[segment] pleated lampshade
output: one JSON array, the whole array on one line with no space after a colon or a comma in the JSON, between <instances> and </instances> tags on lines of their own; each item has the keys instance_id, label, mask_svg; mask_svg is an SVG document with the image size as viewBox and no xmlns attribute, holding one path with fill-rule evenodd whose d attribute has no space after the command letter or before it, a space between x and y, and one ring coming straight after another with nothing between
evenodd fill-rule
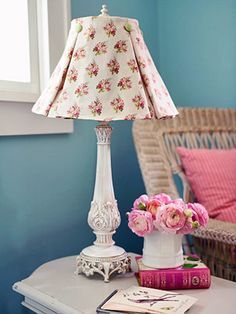
<instances>
[{"instance_id":1,"label":"pleated lampshade","mask_svg":"<svg viewBox=\"0 0 236 314\"><path fill-rule=\"evenodd\" d=\"M102 121L162 118L177 116L178 112L169 94L167 89L156 68L145 43L137 20L110 16L93 16L73 20L64 52L51 78L47 87L33 107L32 112L54 118L61 118L86 119Z\"/></svg>"}]
</instances>

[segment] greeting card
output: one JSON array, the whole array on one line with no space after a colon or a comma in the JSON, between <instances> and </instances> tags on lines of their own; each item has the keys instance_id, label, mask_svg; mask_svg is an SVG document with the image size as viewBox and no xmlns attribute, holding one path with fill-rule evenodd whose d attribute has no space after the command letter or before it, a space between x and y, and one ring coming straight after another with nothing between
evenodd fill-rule
<instances>
[{"instance_id":1,"label":"greeting card","mask_svg":"<svg viewBox=\"0 0 236 314\"><path fill-rule=\"evenodd\" d=\"M198 299L178 293L167 291L141 287L133 286L129 288L124 290L119 290L110 297L101 307L102 310L106 310L119 312L132 313L161 314L182 314L190 308Z\"/></svg>"}]
</instances>

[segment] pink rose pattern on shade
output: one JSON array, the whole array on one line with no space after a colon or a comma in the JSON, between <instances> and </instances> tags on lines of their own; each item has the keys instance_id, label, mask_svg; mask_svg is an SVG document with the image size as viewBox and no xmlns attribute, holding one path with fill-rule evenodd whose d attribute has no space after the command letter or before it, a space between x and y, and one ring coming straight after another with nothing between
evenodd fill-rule
<instances>
[{"instance_id":1,"label":"pink rose pattern on shade","mask_svg":"<svg viewBox=\"0 0 236 314\"><path fill-rule=\"evenodd\" d=\"M132 88L132 84L131 79L130 77L124 77L121 79L120 80L117 85L120 89L121 91L124 90L130 89Z\"/></svg>"},{"instance_id":2,"label":"pink rose pattern on shade","mask_svg":"<svg viewBox=\"0 0 236 314\"><path fill-rule=\"evenodd\" d=\"M145 68L146 66L145 59L142 57L138 57L138 64L140 68Z\"/></svg>"},{"instance_id":3,"label":"pink rose pattern on shade","mask_svg":"<svg viewBox=\"0 0 236 314\"><path fill-rule=\"evenodd\" d=\"M134 201L133 207L130 213L128 213L129 227L135 233L140 236L145 236L145 234L149 233L153 230L157 230L161 232L176 234L187 234L192 232L197 228L206 226L209 218L206 209L201 204L195 203L191 203L185 204L182 199L178 199L172 200L170 196L164 193L152 196L142 195Z\"/></svg>"},{"instance_id":4,"label":"pink rose pattern on shade","mask_svg":"<svg viewBox=\"0 0 236 314\"><path fill-rule=\"evenodd\" d=\"M67 78L70 83L73 81L75 82L77 79L78 75L78 71L77 69L73 67L73 68L69 70Z\"/></svg>"},{"instance_id":5,"label":"pink rose pattern on shade","mask_svg":"<svg viewBox=\"0 0 236 314\"><path fill-rule=\"evenodd\" d=\"M97 85L96 88L99 92L99 93L107 91L108 93L111 89L111 83L109 79L105 79L101 80Z\"/></svg>"},{"instance_id":6,"label":"pink rose pattern on shade","mask_svg":"<svg viewBox=\"0 0 236 314\"><path fill-rule=\"evenodd\" d=\"M107 46L105 42L98 42L94 48L93 51L95 53L96 57L97 55L101 55L107 53Z\"/></svg>"},{"instance_id":7,"label":"pink rose pattern on shade","mask_svg":"<svg viewBox=\"0 0 236 314\"><path fill-rule=\"evenodd\" d=\"M91 27L90 25L88 29L85 33L85 37L86 35L88 39L92 39L92 41L95 37L96 32L95 28L91 25Z\"/></svg>"},{"instance_id":8,"label":"pink rose pattern on shade","mask_svg":"<svg viewBox=\"0 0 236 314\"><path fill-rule=\"evenodd\" d=\"M128 61L127 64L132 72L133 73L138 71L138 67L136 62L135 59L132 59Z\"/></svg>"},{"instance_id":9,"label":"pink rose pattern on shade","mask_svg":"<svg viewBox=\"0 0 236 314\"><path fill-rule=\"evenodd\" d=\"M128 120L131 121L135 120L135 116L137 115L134 114L129 114L131 115L127 115L124 119L124 120Z\"/></svg>"},{"instance_id":10,"label":"pink rose pattern on shade","mask_svg":"<svg viewBox=\"0 0 236 314\"><path fill-rule=\"evenodd\" d=\"M64 117L78 119L91 119L104 121L146 119L176 116L178 113L161 78L156 69L145 44L137 21L129 19L128 23L132 26L129 32L125 27L128 19L105 17L101 18L87 17L73 20L65 50L51 78L48 86L33 107L33 112L52 117ZM79 108L79 113L73 114L73 107ZM62 98L62 93L68 96Z\"/></svg>"},{"instance_id":11,"label":"pink rose pattern on shade","mask_svg":"<svg viewBox=\"0 0 236 314\"><path fill-rule=\"evenodd\" d=\"M120 65L115 58L113 59L111 59L107 65L112 75L114 74L118 74L119 72Z\"/></svg>"},{"instance_id":12,"label":"pink rose pattern on shade","mask_svg":"<svg viewBox=\"0 0 236 314\"><path fill-rule=\"evenodd\" d=\"M93 76L97 76L98 75L99 67L95 62L93 62L89 64L86 68L88 74L91 79Z\"/></svg>"},{"instance_id":13,"label":"pink rose pattern on shade","mask_svg":"<svg viewBox=\"0 0 236 314\"><path fill-rule=\"evenodd\" d=\"M128 225L129 227L133 232L139 236L143 236L152 232L153 230L153 228L152 215L148 212L140 210L135 209L129 213L128 216Z\"/></svg>"},{"instance_id":14,"label":"pink rose pattern on shade","mask_svg":"<svg viewBox=\"0 0 236 314\"><path fill-rule=\"evenodd\" d=\"M143 109L145 104L145 102L142 96L140 95L135 95L134 99L133 97L132 100L132 101L137 108L137 109L141 109L139 108Z\"/></svg>"},{"instance_id":15,"label":"pink rose pattern on shade","mask_svg":"<svg viewBox=\"0 0 236 314\"><path fill-rule=\"evenodd\" d=\"M119 40L114 46L115 51L118 53L126 53L128 48L127 49L127 44L125 40Z\"/></svg>"},{"instance_id":16,"label":"pink rose pattern on shade","mask_svg":"<svg viewBox=\"0 0 236 314\"><path fill-rule=\"evenodd\" d=\"M123 99L119 96L116 98L112 100L114 101L111 101L111 105L115 111L116 112L123 111L124 107L124 103Z\"/></svg>"},{"instance_id":17,"label":"pink rose pattern on shade","mask_svg":"<svg viewBox=\"0 0 236 314\"><path fill-rule=\"evenodd\" d=\"M108 37L113 36L113 38L116 34L116 30L117 30L115 25L112 21L108 23L104 26L104 29Z\"/></svg>"},{"instance_id":18,"label":"pink rose pattern on shade","mask_svg":"<svg viewBox=\"0 0 236 314\"><path fill-rule=\"evenodd\" d=\"M73 57L76 61L81 59L85 57L85 49L83 48L79 48L74 52Z\"/></svg>"},{"instance_id":19,"label":"pink rose pattern on shade","mask_svg":"<svg viewBox=\"0 0 236 314\"><path fill-rule=\"evenodd\" d=\"M75 91L75 93L77 96L81 96L88 95L89 91L88 88L88 84L86 83L82 83L84 84L79 85Z\"/></svg>"},{"instance_id":20,"label":"pink rose pattern on shade","mask_svg":"<svg viewBox=\"0 0 236 314\"><path fill-rule=\"evenodd\" d=\"M89 109L90 109L92 114L95 116L100 115L102 112L102 104L98 98L95 101L89 105Z\"/></svg>"},{"instance_id":21,"label":"pink rose pattern on shade","mask_svg":"<svg viewBox=\"0 0 236 314\"><path fill-rule=\"evenodd\" d=\"M69 116L72 118L76 118L76 119L78 118L80 114L80 110L79 106L75 105L73 106L71 106L68 111Z\"/></svg>"}]
</instances>

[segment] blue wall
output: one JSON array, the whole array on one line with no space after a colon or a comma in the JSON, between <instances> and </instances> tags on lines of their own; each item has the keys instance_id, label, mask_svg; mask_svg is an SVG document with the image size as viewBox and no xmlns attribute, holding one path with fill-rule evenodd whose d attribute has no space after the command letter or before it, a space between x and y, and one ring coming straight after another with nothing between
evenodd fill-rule
<instances>
[{"instance_id":1,"label":"blue wall","mask_svg":"<svg viewBox=\"0 0 236 314\"><path fill-rule=\"evenodd\" d=\"M0 314L11 314L28 313L20 304L21 297L11 291L11 284L27 276L42 263L58 257L77 254L85 246L90 244L93 237L86 223L87 215L93 191L96 155L96 142L93 130L95 123L82 121L75 123L75 132L70 135L56 135L13 137L0 138L0 211L1 215L0 230ZM147 43L156 63L177 105L204 106L236 106L236 64L235 60L236 50L235 32L236 26L236 2L232 0L128 0L106 0L111 14L133 17L139 19ZM140 251L142 244L141 240L133 236L127 228L125 214L126 210L130 208L133 199L144 191L143 185L133 145L131 131L131 122L118 122L113 124L114 129L112 146L113 172L115 190L123 220L116 236L117 243L132 251ZM72 0L72 17L98 14L103 1L85 0Z\"/></svg>"},{"instance_id":2,"label":"blue wall","mask_svg":"<svg viewBox=\"0 0 236 314\"><path fill-rule=\"evenodd\" d=\"M176 104L180 106L210 106L222 107L227 106L232 107L236 107L236 38L235 34L236 24L236 0L157 0L157 38L159 49L159 69Z\"/></svg>"}]
</instances>

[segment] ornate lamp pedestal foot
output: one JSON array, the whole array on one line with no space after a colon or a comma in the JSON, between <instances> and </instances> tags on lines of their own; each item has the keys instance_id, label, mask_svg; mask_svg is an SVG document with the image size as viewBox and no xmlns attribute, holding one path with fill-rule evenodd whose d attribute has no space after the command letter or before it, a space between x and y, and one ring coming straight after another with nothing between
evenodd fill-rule
<instances>
[{"instance_id":1,"label":"ornate lamp pedestal foot","mask_svg":"<svg viewBox=\"0 0 236 314\"><path fill-rule=\"evenodd\" d=\"M77 265L76 274L80 274L83 273L87 276L91 276L95 274L95 273L99 274L104 277L104 282L109 282L109 279L112 274L123 274L131 270L131 260L127 253L121 248L117 246L113 246L104 250L102 250L101 255L103 256L94 256L99 253L97 247L94 245L84 249L77 258ZM110 255L111 249L115 254L120 253L119 255L107 256L105 255Z\"/></svg>"},{"instance_id":2,"label":"ornate lamp pedestal foot","mask_svg":"<svg viewBox=\"0 0 236 314\"><path fill-rule=\"evenodd\" d=\"M84 273L87 277L97 273L103 276L105 282L108 282L111 275L116 273L123 274L130 271L130 266L131 260L123 248L114 245L115 243L112 238L113 235L120 224L120 215L114 193L112 178L110 148L110 142L112 130L111 126L106 122L102 122L96 127L95 131L97 136L97 144L98 148L97 153L97 163L95 187L93 199L88 216L88 223L96 236L95 244L84 249L77 258L77 265L76 274Z\"/></svg>"}]
</instances>

